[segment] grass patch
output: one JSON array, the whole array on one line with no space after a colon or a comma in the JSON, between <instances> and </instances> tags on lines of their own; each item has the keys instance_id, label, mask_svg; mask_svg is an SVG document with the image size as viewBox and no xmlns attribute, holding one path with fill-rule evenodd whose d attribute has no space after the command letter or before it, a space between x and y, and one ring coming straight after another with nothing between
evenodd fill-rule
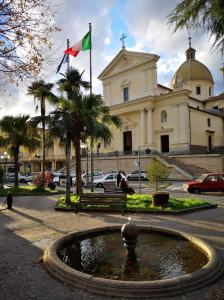
<instances>
[{"instance_id":1,"label":"grass patch","mask_svg":"<svg viewBox=\"0 0 224 300\"><path fill-rule=\"evenodd\" d=\"M209 204L209 203L203 200L195 198L169 198L169 205L167 208L163 208L159 206L155 208L152 204L152 196L150 195L143 195L135 194L133 195L128 195L127 198L127 208L130 209L135 209L156 210L161 210L170 211L181 210L190 208L197 207Z\"/></svg>"},{"instance_id":2,"label":"grass patch","mask_svg":"<svg viewBox=\"0 0 224 300\"><path fill-rule=\"evenodd\" d=\"M147 194L143 195L137 194L133 194L135 195L128 195L127 198L127 209L143 210L147 211L148 210L156 210L161 211L159 210L168 211L173 211L186 209L203 206L209 204L209 203L203 200L195 198L170 198L169 201L169 205L167 208L163 208L159 206L155 208L152 204L152 196ZM71 198L71 203L70 208L74 208L76 203L79 201L79 197L76 195L71 195L70 200ZM59 200L57 207L60 208L66 208L65 200L65 196L61 196ZM99 204L99 208L104 206L105 205L100 206ZM88 207L91 208L91 206Z\"/></svg>"},{"instance_id":3,"label":"grass patch","mask_svg":"<svg viewBox=\"0 0 224 300\"><path fill-rule=\"evenodd\" d=\"M52 194L60 192L61 191L55 190L51 190L51 189L46 187L44 191L43 191L39 189L35 186L34 185L30 185L28 186L23 186L16 189L13 187L6 188L2 189L0 189L0 197L2 197L6 196L8 192L11 192L14 196L23 195L45 195ZM61 192L63 192L62 190Z\"/></svg>"},{"instance_id":4,"label":"grass patch","mask_svg":"<svg viewBox=\"0 0 224 300\"><path fill-rule=\"evenodd\" d=\"M72 194L70 196L71 206L70 204L69 208L75 208L75 204L79 201L79 196ZM57 205L58 208L68 208L68 206L66 206L65 201L65 196L61 196L59 199L59 201Z\"/></svg>"}]
</instances>

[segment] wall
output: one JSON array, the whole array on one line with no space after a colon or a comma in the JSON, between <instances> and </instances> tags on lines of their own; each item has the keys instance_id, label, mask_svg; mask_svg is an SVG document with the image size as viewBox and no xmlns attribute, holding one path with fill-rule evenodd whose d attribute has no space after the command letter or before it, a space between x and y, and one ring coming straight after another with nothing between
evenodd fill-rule
<instances>
[{"instance_id":1,"label":"wall","mask_svg":"<svg viewBox=\"0 0 224 300\"><path fill-rule=\"evenodd\" d=\"M212 100L205 103L205 109L210 109L214 107L218 106L218 108L224 110L224 96L223 94L223 99L220 99L220 98L216 100Z\"/></svg>"},{"instance_id":2,"label":"wall","mask_svg":"<svg viewBox=\"0 0 224 300\"><path fill-rule=\"evenodd\" d=\"M177 161L179 161L187 165L192 165L199 168L202 168L208 171L209 172L224 172L224 155L216 154L203 154L205 155L199 154L201 155L186 155L170 156L170 158L174 159Z\"/></svg>"},{"instance_id":3,"label":"wall","mask_svg":"<svg viewBox=\"0 0 224 300\"><path fill-rule=\"evenodd\" d=\"M135 170L138 170L138 166L136 166L136 162L138 161L138 156L121 156L119 157L95 158L94 159L94 170L100 170L106 173L108 172L121 170L125 172L127 174ZM171 179L181 179L186 180L187 178L183 176L183 175L172 168L169 168L170 174L168 178ZM140 161L141 170L147 170L147 168L150 163L151 157L142 155ZM86 163L87 163L86 159L82 159L82 170L86 171ZM75 168L73 165L73 169L75 170ZM90 170L90 165L89 168Z\"/></svg>"},{"instance_id":4,"label":"wall","mask_svg":"<svg viewBox=\"0 0 224 300\"><path fill-rule=\"evenodd\" d=\"M224 138L223 124L223 120L222 118L199 110L191 109L190 108L190 112L191 134L191 144L194 145L208 146L208 137L210 133L210 132L207 131L211 131L214 146L222 146L224 145L223 136ZM211 126L209 128L208 126L207 119L210 118L211 122Z\"/></svg>"}]
</instances>

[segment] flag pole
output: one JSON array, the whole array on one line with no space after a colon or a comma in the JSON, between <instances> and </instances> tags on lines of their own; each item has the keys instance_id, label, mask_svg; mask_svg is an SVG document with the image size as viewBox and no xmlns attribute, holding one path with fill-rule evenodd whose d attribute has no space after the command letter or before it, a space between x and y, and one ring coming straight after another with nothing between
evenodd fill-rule
<instances>
[{"instance_id":1,"label":"flag pole","mask_svg":"<svg viewBox=\"0 0 224 300\"><path fill-rule=\"evenodd\" d=\"M68 113L66 117L66 112L65 113L66 118L65 121L66 140L65 152L66 150L66 201L66 205L70 205L70 166L71 148L71 142L69 137L68 136L68 132L70 124L69 119L69 115ZM67 59L67 74L69 71L69 56L70 55L66 54L67 56L66 61ZM67 39L67 50L70 46L69 39ZM69 100L69 93L67 93L67 97Z\"/></svg>"},{"instance_id":2,"label":"flag pole","mask_svg":"<svg viewBox=\"0 0 224 300\"><path fill-rule=\"evenodd\" d=\"M92 28L91 23L89 23L89 27L90 41L90 50L89 54L90 62L90 97L92 94ZM93 140L91 136L90 139L90 159L91 165L90 169L91 173L91 192L95 191L94 190L93 181ZM87 175L88 177L88 174Z\"/></svg>"},{"instance_id":3,"label":"flag pole","mask_svg":"<svg viewBox=\"0 0 224 300\"><path fill-rule=\"evenodd\" d=\"M70 61L69 56L67 53L67 71L69 71L69 63ZM67 40L67 49L71 48L70 47L70 43L68 38Z\"/></svg>"},{"instance_id":4,"label":"flag pole","mask_svg":"<svg viewBox=\"0 0 224 300\"><path fill-rule=\"evenodd\" d=\"M92 28L91 23L89 23L89 27L90 39L90 53L89 51L90 55L90 96L92 93Z\"/></svg>"}]
</instances>

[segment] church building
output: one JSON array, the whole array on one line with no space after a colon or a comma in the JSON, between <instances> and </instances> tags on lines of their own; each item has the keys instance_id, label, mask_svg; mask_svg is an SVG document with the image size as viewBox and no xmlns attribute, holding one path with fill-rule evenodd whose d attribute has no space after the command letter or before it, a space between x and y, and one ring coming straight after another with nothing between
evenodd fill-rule
<instances>
[{"instance_id":1,"label":"church building","mask_svg":"<svg viewBox=\"0 0 224 300\"><path fill-rule=\"evenodd\" d=\"M159 84L157 78L157 63L160 57L156 54L128 51L123 47L110 63L101 73L98 78L102 81L103 87L103 97L105 104L109 106L111 114L120 116L123 121L123 127L120 131L113 129L113 135L114 139L110 149L105 149L105 151L117 151L127 154L139 150L144 150L149 151L153 149L159 152L172 155L181 154L202 154L220 151L224 148L224 95L214 96L214 81L211 73L207 67L196 59L196 50L191 47L191 43L189 43L189 47L186 51L186 59L177 70L172 79L171 88Z\"/></svg>"}]
</instances>

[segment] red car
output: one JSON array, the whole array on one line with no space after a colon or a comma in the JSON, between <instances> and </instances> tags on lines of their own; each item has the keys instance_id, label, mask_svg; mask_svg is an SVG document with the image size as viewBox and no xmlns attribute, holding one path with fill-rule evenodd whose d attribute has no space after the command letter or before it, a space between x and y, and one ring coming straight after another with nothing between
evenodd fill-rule
<instances>
[{"instance_id":1,"label":"red car","mask_svg":"<svg viewBox=\"0 0 224 300\"><path fill-rule=\"evenodd\" d=\"M212 173L208 174L202 174L198 179L191 181L188 182L184 184L183 185L184 190L188 191L190 193L200 194L202 192L224 192L224 173Z\"/></svg>"}]
</instances>

